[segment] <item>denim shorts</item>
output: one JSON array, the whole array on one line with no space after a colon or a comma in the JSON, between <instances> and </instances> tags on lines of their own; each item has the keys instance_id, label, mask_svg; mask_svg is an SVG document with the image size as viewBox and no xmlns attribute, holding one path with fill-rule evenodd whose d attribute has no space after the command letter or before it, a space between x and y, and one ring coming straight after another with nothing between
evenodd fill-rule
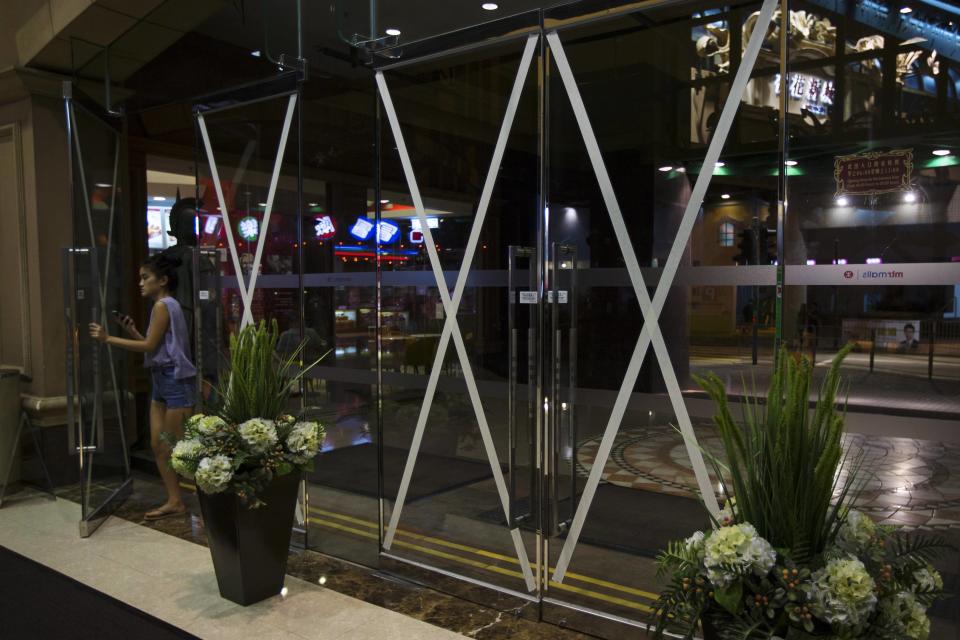
<instances>
[{"instance_id":1,"label":"denim shorts","mask_svg":"<svg viewBox=\"0 0 960 640\"><path fill-rule=\"evenodd\" d=\"M193 408L195 404L195 377L178 379L174 377L174 367L159 367L150 369L152 382L152 400L163 403L170 409Z\"/></svg>"}]
</instances>

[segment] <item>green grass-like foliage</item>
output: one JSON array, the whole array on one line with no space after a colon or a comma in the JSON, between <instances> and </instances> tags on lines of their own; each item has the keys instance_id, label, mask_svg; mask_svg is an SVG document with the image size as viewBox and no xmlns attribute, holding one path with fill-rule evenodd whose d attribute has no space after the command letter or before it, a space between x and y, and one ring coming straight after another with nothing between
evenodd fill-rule
<instances>
[{"instance_id":1,"label":"green grass-like foliage","mask_svg":"<svg viewBox=\"0 0 960 640\"><path fill-rule=\"evenodd\" d=\"M283 413L290 394L298 385L301 377L320 360L297 371L300 356L306 342L302 343L283 359L275 354L279 335L276 319L268 325L262 319L258 325L249 325L240 330L239 334L230 334L230 371L219 387L219 394L224 399L219 414L230 423L239 424L252 418L275 418Z\"/></svg>"},{"instance_id":2,"label":"green grass-like foliage","mask_svg":"<svg viewBox=\"0 0 960 640\"><path fill-rule=\"evenodd\" d=\"M733 511L737 521L752 523L759 534L776 548L786 550L795 562L807 563L832 541L854 496L860 459L853 460L845 479L840 480L837 471L844 459L843 442L845 407L840 406L840 365L853 346L849 344L838 352L822 384L815 408L808 407L813 368L805 357L794 358L785 348L780 351L764 404L748 396L744 401L741 425L731 414L724 382L713 373L695 379L717 405L714 419L726 453L725 463L707 454L727 496L735 496Z\"/></svg>"}]
</instances>

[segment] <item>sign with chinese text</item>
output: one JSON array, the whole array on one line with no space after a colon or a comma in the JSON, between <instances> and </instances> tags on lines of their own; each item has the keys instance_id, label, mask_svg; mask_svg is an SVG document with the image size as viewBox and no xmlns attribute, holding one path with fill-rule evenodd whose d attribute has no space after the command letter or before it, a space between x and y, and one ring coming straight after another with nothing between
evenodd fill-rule
<instances>
[{"instance_id":1,"label":"sign with chinese text","mask_svg":"<svg viewBox=\"0 0 960 640\"><path fill-rule=\"evenodd\" d=\"M836 196L847 195L871 195L910 190L913 165L913 149L901 149L884 152L877 152L840 156L835 157L835 166Z\"/></svg>"},{"instance_id":2,"label":"sign with chinese text","mask_svg":"<svg viewBox=\"0 0 960 640\"><path fill-rule=\"evenodd\" d=\"M317 218L315 226L316 237L322 240L326 240L334 237L336 233L336 228L330 216L325 215Z\"/></svg>"}]
</instances>

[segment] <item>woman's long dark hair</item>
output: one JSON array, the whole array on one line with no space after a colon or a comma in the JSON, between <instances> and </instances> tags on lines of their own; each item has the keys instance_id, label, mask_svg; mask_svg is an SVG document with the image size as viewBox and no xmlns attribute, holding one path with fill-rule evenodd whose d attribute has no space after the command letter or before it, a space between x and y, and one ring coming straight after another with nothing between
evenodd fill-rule
<instances>
[{"instance_id":1,"label":"woman's long dark hair","mask_svg":"<svg viewBox=\"0 0 960 640\"><path fill-rule=\"evenodd\" d=\"M178 284L178 278L177 271L182 264L182 260L178 257L172 256L162 252L151 256L144 262L142 266L147 269L158 278L167 277L167 289L172 295L176 291Z\"/></svg>"}]
</instances>

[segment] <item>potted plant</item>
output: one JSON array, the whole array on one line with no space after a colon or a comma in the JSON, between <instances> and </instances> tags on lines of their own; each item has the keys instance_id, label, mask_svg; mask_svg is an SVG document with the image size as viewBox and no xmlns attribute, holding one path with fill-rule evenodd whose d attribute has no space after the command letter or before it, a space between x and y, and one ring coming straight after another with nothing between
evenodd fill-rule
<instances>
[{"instance_id":1,"label":"potted plant","mask_svg":"<svg viewBox=\"0 0 960 640\"><path fill-rule=\"evenodd\" d=\"M705 638L829 638L924 639L929 636L928 608L943 595L943 580L929 562L949 545L935 535L909 535L892 527L880 526L851 507L861 485L861 457L843 452L844 412L840 405L840 365L850 346L840 350L823 382L814 409L808 403L813 370L808 360L780 351L765 402L746 399L741 422L732 417L723 382L713 374L696 379L718 406L714 421L724 446L725 461L704 452L711 462L727 502L711 532L696 532L685 540L672 542L658 557L658 575L669 577L654 612L657 639L670 630L692 639L700 624Z\"/></svg>"},{"instance_id":2,"label":"potted plant","mask_svg":"<svg viewBox=\"0 0 960 640\"><path fill-rule=\"evenodd\" d=\"M185 424L183 437L178 440L165 433L168 443L172 444L171 465L178 474L195 481L205 528L222 597L246 606L279 593L282 588L301 472L312 469L312 461L319 449L325 431L317 421L299 421L284 412L289 395L307 369L294 370L303 346L280 361L275 352L278 335L276 321L268 328L263 321L259 326L249 326L230 338L231 365L220 391L223 401L218 415L193 415Z\"/></svg>"}]
</instances>

